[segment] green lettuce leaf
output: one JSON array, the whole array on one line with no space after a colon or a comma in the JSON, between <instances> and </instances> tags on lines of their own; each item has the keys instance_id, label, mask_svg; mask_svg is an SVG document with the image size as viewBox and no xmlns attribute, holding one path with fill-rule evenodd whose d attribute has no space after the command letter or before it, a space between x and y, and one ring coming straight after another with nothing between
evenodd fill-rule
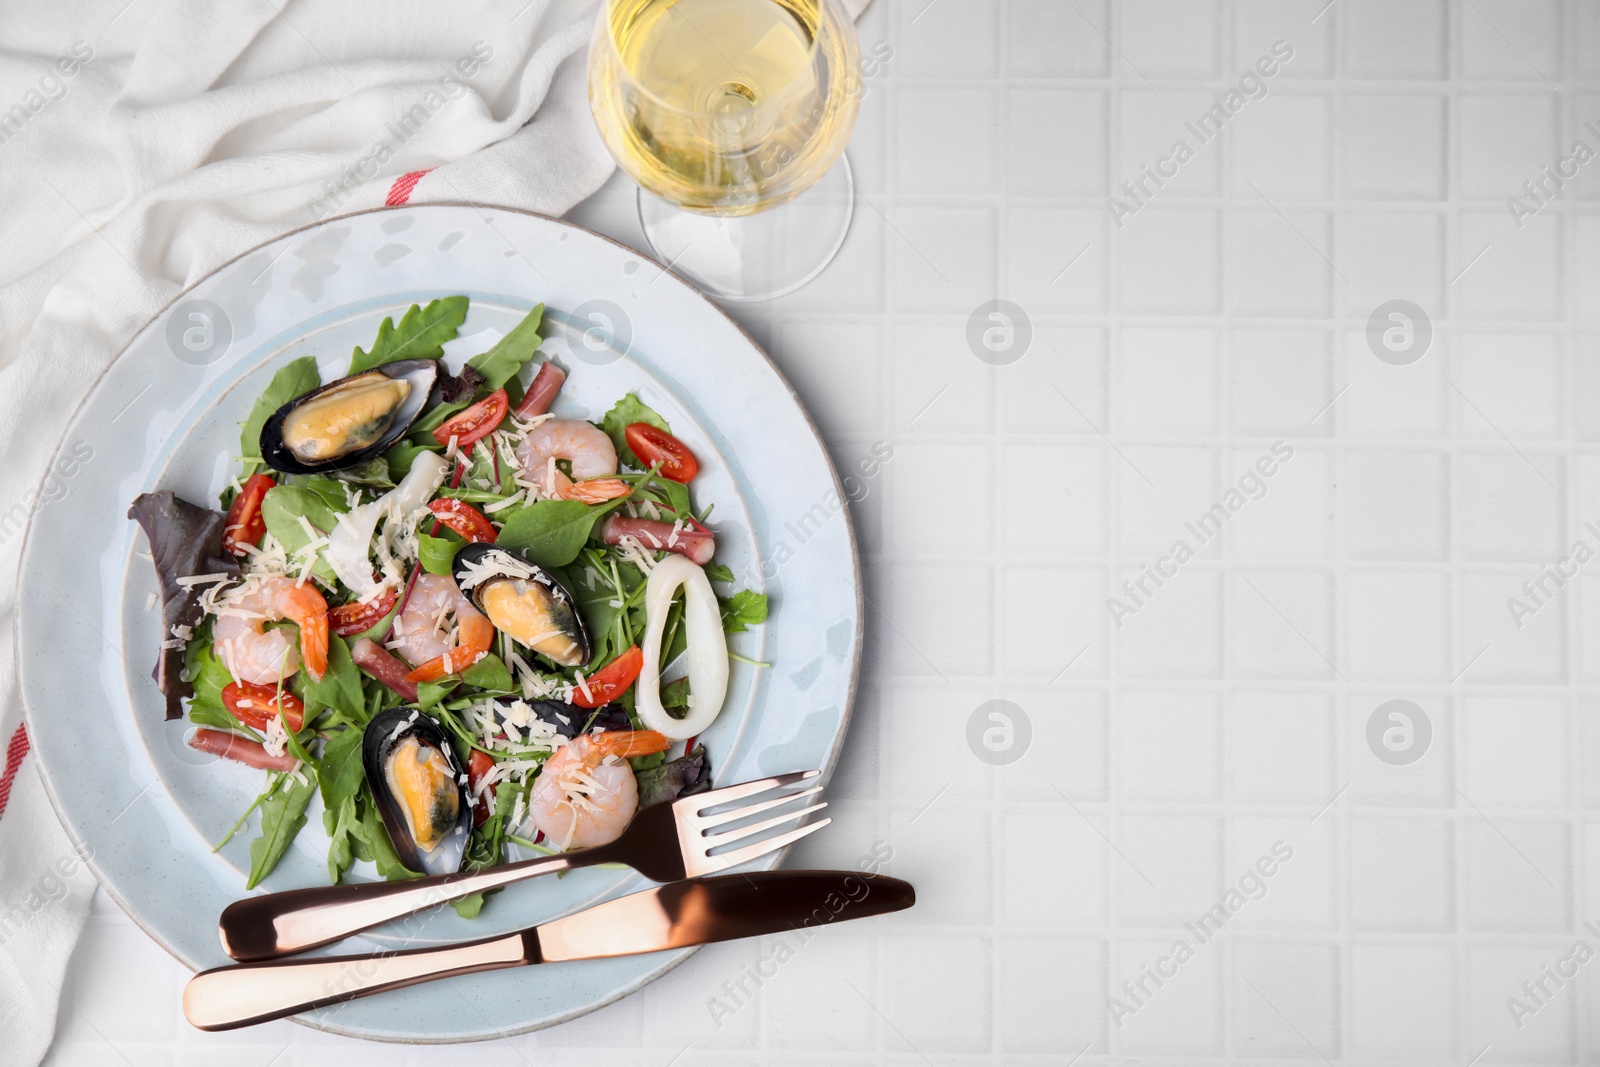
<instances>
[{"instance_id":1,"label":"green lettuce leaf","mask_svg":"<svg viewBox=\"0 0 1600 1067\"><path fill-rule=\"evenodd\" d=\"M453 561L457 553L466 543L462 538L440 531L446 535L437 537L426 534L419 534L418 555L420 563L427 572L437 575L451 575Z\"/></svg>"},{"instance_id":2,"label":"green lettuce leaf","mask_svg":"<svg viewBox=\"0 0 1600 1067\"><path fill-rule=\"evenodd\" d=\"M670 427L664 419L630 392L617 402L603 417L600 426L611 437L622 463L642 470L647 468L626 444L625 431L627 425L637 422L643 422L670 433Z\"/></svg>"},{"instance_id":3,"label":"green lettuce leaf","mask_svg":"<svg viewBox=\"0 0 1600 1067\"><path fill-rule=\"evenodd\" d=\"M360 724L365 722L365 700L362 675L352 660L345 640L336 634L329 633L328 668L320 681L312 681L307 671L296 674L309 721L326 708L331 708L347 723Z\"/></svg>"},{"instance_id":4,"label":"green lettuce leaf","mask_svg":"<svg viewBox=\"0 0 1600 1067\"><path fill-rule=\"evenodd\" d=\"M252 863L246 889L253 889L273 870L305 823L306 808L317 789L317 779L314 767L307 765L299 769L305 781L290 777L260 805L261 819L261 834L250 845Z\"/></svg>"},{"instance_id":5,"label":"green lettuce leaf","mask_svg":"<svg viewBox=\"0 0 1600 1067\"><path fill-rule=\"evenodd\" d=\"M345 801L356 798L362 789L365 780L361 757L362 729L353 727L333 731L328 738L317 761L318 779L325 809L332 811L338 809Z\"/></svg>"},{"instance_id":6,"label":"green lettuce leaf","mask_svg":"<svg viewBox=\"0 0 1600 1067\"><path fill-rule=\"evenodd\" d=\"M359 858L373 862L382 876L390 881L414 878L418 875L408 870L400 861L372 799L364 797L360 805L360 820L350 827L353 853Z\"/></svg>"},{"instance_id":7,"label":"green lettuce leaf","mask_svg":"<svg viewBox=\"0 0 1600 1067\"><path fill-rule=\"evenodd\" d=\"M517 326L490 349L468 360L468 365L480 372L486 379L484 389L490 392L505 387L533 357L542 342L540 334L544 305L540 304L532 309Z\"/></svg>"},{"instance_id":8,"label":"green lettuce leaf","mask_svg":"<svg viewBox=\"0 0 1600 1067\"><path fill-rule=\"evenodd\" d=\"M327 860L330 884L337 884L354 859L356 842L354 831L359 819L356 797L349 796L336 808L325 808L323 815L324 827L330 838Z\"/></svg>"},{"instance_id":9,"label":"green lettuce leaf","mask_svg":"<svg viewBox=\"0 0 1600 1067\"><path fill-rule=\"evenodd\" d=\"M305 356L291 361L276 373L266 389L257 400L241 430L241 455L244 459L247 473L254 465L252 461L260 461L260 438L262 427L269 417L287 402L320 386L321 382L315 357Z\"/></svg>"},{"instance_id":10,"label":"green lettuce leaf","mask_svg":"<svg viewBox=\"0 0 1600 1067\"><path fill-rule=\"evenodd\" d=\"M768 596L748 590L741 590L726 598L718 597L725 633L736 633L745 631L748 626L765 622L768 616Z\"/></svg>"},{"instance_id":11,"label":"green lettuce leaf","mask_svg":"<svg viewBox=\"0 0 1600 1067\"><path fill-rule=\"evenodd\" d=\"M344 511L342 490L337 497L341 506L333 508L328 497L316 490L302 485L279 485L269 490L262 500L261 513L268 531L281 543L291 559L312 540L299 521L303 515L313 528L323 534L330 533L336 526L338 513ZM331 583L337 581L337 576L320 552L313 570L318 576Z\"/></svg>"},{"instance_id":12,"label":"green lettuce leaf","mask_svg":"<svg viewBox=\"0 0 1600 1067\"><path fill-rule=\"evenodd\" d=\"M598 521L625 501L627 496L603 504L593 506L570 500L543 500L516 510L507 520L495 543L499 546L521 552L537 565L546 568L564 567L577 558Z\"/></svg>"},{"instance_id":13,"label":"green lettuce leaf","mask_svg":"<svg viewBox=\"0 0 1600 1067\"><path fill-rule=\"evenodd\" d=\"M384 453L383 458L387 463L391 480L397 483L409 473L416 457L424 452L442 452L444 447L439 445L429 436L425 443L416 443L409 440L404 440Z\"/></svg>"},{"instance_id":14,"label":"green lettuce leaf","mask_svg":"<svg viewBox=\"0 0 1600 1067\"><path fill-rule=\"evenodd\" d=\"M432 301L424 307L413 304L402 317L398 326L386 316L370 349L354 348L349 374L355 374L396 360L441 358L443 344L455 338L468 310L469 300L466 296L452 296Z\"/></svg>"},{"instance_id":15,"label":"green lettuce leaf","mask_svg":"<svg viewBox=\"0 0 1600 1067\"><path fill-rule=\"evenodd\" d=\"M489 654L461 672L461 681L475 689L502 692L512 691L515 687L508 669L502 660L494 654Z\"/></svg>"}]
</instances>

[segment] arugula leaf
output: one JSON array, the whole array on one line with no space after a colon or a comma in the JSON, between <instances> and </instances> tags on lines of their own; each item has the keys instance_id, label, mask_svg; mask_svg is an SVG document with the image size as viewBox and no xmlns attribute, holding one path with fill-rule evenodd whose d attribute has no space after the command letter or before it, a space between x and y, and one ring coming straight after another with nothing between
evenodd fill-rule
<instances>
[{"instance_id":1,"label":"arugula leaf","mask_svg":"<svg viewBox=\"0 0 1600 1067\"><path fill-rule=\"evenodd\" d=\"M499 657L493 654L488 654L461 672L461 681L475 689L505 692L512 691L515 687L507 667Z\"/></svg>"},{"instance_id":2,"label":"arugula leaf","mask_svg":"<svg viewBox=\"0 0 1600 1067\"><path fill-rule=\"evenodd\" d=\"M337 883L342 873L353 862L356 843L355 829L359 819L358 805L365 780L361 759L362 729L348 728L331 733L317 762L317 772L324 808L324 825L330 837L328 865L330 883Z\"/></svg>"},{"instance_id":3,"label":"arugula leaf","mask_svg":"<svg viewBox=\"0 0 1600 1067\"><path fill-rule=\"evenodd\" d=\"M354 828L358 820L356 797L347 795L337 808L325 808L323 815L325 828L330 838L327 861L330 884L337 884L341 879L342 873L349 868L355 857L355 843Z\"/></svg>"},{"instance_id":4,"label":"arugula leaf","mask_svg":"<svg viewBox=\"0 0 1600 1067\"><path fill-rule=\"evenodd\" d=\"M418 558L423 567L428 573L447 576L451 574L453 561L457 553L466 543L463 539L452 534L437 537L426 534L418 534Z\"/></svg>"},{"instance_id":5,"label":"arugula leaf","mask_svg":"<svg viewBox=\"0 0 1600 1067\"><path fill-rule=\"evenodd\" d=\"M591 666L592 670L599 670L625 648L620 631L619 618L622 609L612 602L620 599L608 573L602 573L591 582L589 578L590 569L588 562L578 561L566 568L563 574L567 588L573 592L578 612L594 644ZM591 550L584 553L586 560L591 554Z\"/></svg>"},{"instance_id":6,"label":"arugula leaf","mask_svg":"<svg viewBox=\"0 0 1600 1067\"><path fill-rule=\"evenodd\" d=\"M292 777L283 782L281 787L261 804L261 836L250 843L252 864L246 889L253 889L268 875L281 859L295 836L304 825L306 808L317 789L315 769L308 765L300 769L304 783Z\"/></svg>"},{"instance_id":7,"label":"arugula leaf","mask_svg":"<svg viewBox=\"0 0 1600 1067\"><path fill-rule=\"evenodd\" d=\"M382 876L391 881L415 878L417 874L408 870L400 861L376 807L368 798L360 804L360 820L351 826L354 853L359 857L373 862Z\"/></svg>"},{"instance_id":8,"label":"arugula leaf","mask_svg":"<svg viewBox=\"0 0 1600 1067\"><path fill-rule=\"evenodd\" d=\"M736 633L745 631L749 625L755 625L765 622L768 616L768 596L748 590L741 590L726 598L718 597L724 629L726 633Z\"/></svg>"},{"instance_id":9,"label":"arugula leaf","mask_svg":"<svg viewBox=\"0 0 1600 1067\"><path fill-rule=\"evenodd\" d=\"M269 490L262 499L261 513L268 531L281 543L292 561L295 554L312 540L299 521L303 515L314 528L324 534L330 533L337 524L337 513L344 511L342 491L339 496L339 508L330 507L330 501L316 490L299 485L279 485ZM319 551L313 571L330 584L337 581L337 575Z\"/></svg>"},{"instance_id":10,"label":"arugula leaf","mask_svg":"<svg viewBox=\"0 0 1600 1067\"><path fill-rule=\"evenodd\" d=\"M459 683L459 679L454 676L447 676L439 682L418 682L418 695L417 706L424 711L429 711L454 690Z\"/></svg>"},{"instance_id":11,"label":"arugula leaf","mask_svg":"<svg viewBox=\"0 0 1600 1067\"><path fill-rule=\"evenodd\" d=\"M315 357L305 356L291 361L278 371L256 402L241 431L241 452L247 470L253 467L252 461L260 461L260 436L263 425L272 414L289 401L320 386L321 382Z\"/></svg>"},{"instance_id":12,"label":"arugula leaf","mask_svg":"<svg viewBox=\"0 0 1600 1067\"><path fill-rule=\"evenodd\" d=\"M637 422L643 422L670 433L670 428L666 421L633 393L629 393L617 402L602 419L600 426L611 438L623 463L641 470L648 468L627 445L625 435L626 425Z\"/></svg>"},{"instance_id":13,"label":"arugula leaf","mask_svg":"<svg viewBox=\"0 0 1600 1067\"><path fill-rule=\"evenodd\" d=\"M628 498L622 497L602 505L592 506L570 500L542 500L516 510L507 520L496 541L498 546L521 552L538 566L548 568L563 567L575 560L586 543L596 523Z\"/></svg>"},{"instance_id":14,"label":"arugula leaf","mask_svg":"<svg viewBox=\"0 0 1600 1067\"><path fill-rule=\"evenodd\" d=\"M732 583L735 579L733 572L726 565L719 563L713 563L703 568L707 578L711 581L725 583Z\"/></svg>"},{"instance_id":15,"label":"arugula leaf","mask_svg":"<svg viewBox=\"0 0 1600 1067\"><path fill-rule=\"evenodd\" d=\"M634 498L650 501L670 508L676 517L686 518L693 514L688 485L671 480L655 476L642 481L635 489Z\"/></svg>"},{"instance_id":16,"label":"arugula leaf","mask_svg":"<svg viewBox=\"0 0 1600 1067\"><path fill-rule=\"evenodd\" d=\"M442 344L455 338L467 312L469 300L466 296L452 296L432 301L424 307L413 304L402 317L398 327L386 316L369 352L357 347L353 351L350 373L354 374L394 361L406 359L438 359L442 354Z\"/></svg>"},{"instance_id":17,"label":"arugula leaf","mask_svg":"<svg viewBox=\"0 0 1600 1067\"><path fill-rule=\"evenodd\" d=\"M490 349L468 360L468 365L483 375L485 379L484 389L490 392L501 388L514 378L534 355L542 342L540 329L545 305L541 304L534 307L522 321Z\"/></svg>"},{"instance_id":18,"label":"arugula leaf","mask_svg":"<svg viewBox=\"0 0 1600 1067\"><path fill-rule=\"evenodd\" d=\"M301 697L305 701L307 716L313 716L326 708L332 708L344 720L352 724L360 724L365 722L365 702L362 676L351 657L345 639L330 632L328 640L328 668L320 681L311 681L307 672L301 672Z\"/></svg>"},{"instance_id":19,"label":"arugula leaf","mask_svg":"<svg viewBox=\"0 0 1600 1067\"><path fill-rule=\"evenodd\" d=\"M361 755L362 729L352 727L332 732L325 744L317 763L318 776L324 807L329 811L335 811L347 800L356 799L365 782Z\"/></svg>"}]
</instances>

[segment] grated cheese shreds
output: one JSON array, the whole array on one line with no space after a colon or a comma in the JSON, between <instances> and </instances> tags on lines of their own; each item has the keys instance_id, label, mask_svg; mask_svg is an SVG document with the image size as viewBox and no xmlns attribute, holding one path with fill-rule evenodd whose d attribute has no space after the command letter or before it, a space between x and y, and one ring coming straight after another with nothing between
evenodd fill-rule
<instances>
[{"instance_id":1,"label":"grated cheese shreds","mask_svg":"<svg viewBox=\"0 0 1600 1067\"><path fill-rule=\"evenodd\" d=\"M145 609L146 613L151 612L159 601L158 595L152 592L147 595Z\"/></svg>"},{"instance_id":2,"label":"grated cheese shreds","mask_svg":"<svg viewBox=\"0 0 1600 1067\"><path fill-rule=\"evenodd\" d=\"M540 576L526 563L506 552L485 553L482 558L467 564L458 579L458 583L463 591L469 590L487 579L503 575L514 578L537 580Z\"/></svg>"},{"instance_id":3,"label":"grated cheese shreds","mask_svg":"<svg viewBox=\"0 0 1600 1067\"><path fill-rule=\"evenodd\" d=\"M267 720L264 735L263 746L270 755L277 756L282 756L286 750L287 742L287 733L280 715L274 715Z\"/></svg>"},{"instance_id":4,"label":"grated cheese shreds","mask_svg":"<svg viewBox=\"0 0 1600 1067\"><path fill-rule=\"evenodd\" d=\"M218 572L214 573L182 577L175 580L177 585L187 588L205 584L214 584L231 580L230 576L225 573Z\"/></svg>"},{"instance_id":5,"label":"grated cheese shreds","mask_svg":"<svg viewBox=\"0 0 1600 1067\"><path fill-rule=\"evenodd\" d=\"M636 538L629 534L620 538L616 547L625 560L637 566L647 578L653 570L655 565L654 561Z\"/></svg>"},{"instance_id":6,"label":"grated cheese shreds","mask_svg":"<svg viewBox=\"0 0 1600 1067\"><path fill-rule=\"evenodd\" d=\"M514 506L522 502L526 494L525 490L520 489L515 493L499 501L486 505L483 509L486 514L493 514Z\"/></svg>"}]
</instances>

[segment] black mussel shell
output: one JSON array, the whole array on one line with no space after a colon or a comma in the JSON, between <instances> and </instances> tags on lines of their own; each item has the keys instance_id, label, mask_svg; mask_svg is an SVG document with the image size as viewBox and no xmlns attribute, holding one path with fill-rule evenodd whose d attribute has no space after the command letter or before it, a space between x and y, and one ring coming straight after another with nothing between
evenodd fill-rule
<instances>
[{"instance_id":1,"label":"black mussel shell","mask_svg":"<svg viewBox=\"0 0 1600 1067\"><path fill-rule=\"evenodd\" d=\"M596 710L554 700L527 700L526 703L534 716L550 725L557 734L570 739L582 732L592 732L596 726L603 731L626 731L635 729L626 709L621 704L609 703ZM494 701L494 713L499 721L505 721L508 701Z\"/></svg>"},{"instance_id":2,"label":"black mussel shell","mask_svg":"<svg viewBox=\"0 0 1600 1067\"><path fill-rule=\"evenodd\" d=\"M500 631L558 665L580 667L587 664L592 654L592 645L574 597L559 579L517 552L483 541L464 546L456 555L452 571L459 586ZM527 595L534 592L541 597L539 635L551 635L540 641L536 635L522 634L486 604L486 594L499 582L507 580L529 582ZM523 638L533 636L532 642Z\"/></svg>"},{"instance_id":3,"label":"black mussel shell","mask_svg":"<svg viewBox=\"0 0 1600 1067\"><path fill-rule=\"evenodd\" d=\"M363 372L342 378L295 398L280 407L263 425L260 440L260 452L268 466L288 474L317 474L358 467L375 458L400 441L420 417L438 381L441 369L434 359L394 361ZM403 397L392 396L393 390L382 390L371 400L378 405L367 419L347 432L361 431L356 438L321 455L306 455L304 441L298 451L286 435L294 436L300 428L294 419L311 404L330 402L341 394L352 395L383 384L384 378L391 382L405 381L409 386Z\"/></svg>"},{"instance_id":4,"label":"black mussel shell","mask_svg":"<svg viewBox=\"0 0 1600 1067\"><path fill-rule=\"evenodd\" d=\"M634 721L627 717L627 709L620 704L607 704L599 710L555 701L529 701L535 715L555 727L555 732L565 737L576 737L586 724L592 732L596 725L601 729L634 729Z\"/></svg>"},{"instance_id":5,"label":"black mussel shell","mask_svg":"<svg viewBox=\"0 0 1600 1067\"><path fill-rule=\"evenodd\" d=\"M452 873L461 867L473 825L473 811L466 784L461 781L462 771L446 733L431 717L408 708L395 708L378 713L367 725L362 740L362 759L364 772L386 830L404 867L421 874ZM388 770L392 759L406 755L412 743L437 753L443 763L433 769L438 802L427 806L425 815L433 820L430 829L437 838L431 849L416 841L403 801L394 795Z\"/></svg>"}]
</instances>

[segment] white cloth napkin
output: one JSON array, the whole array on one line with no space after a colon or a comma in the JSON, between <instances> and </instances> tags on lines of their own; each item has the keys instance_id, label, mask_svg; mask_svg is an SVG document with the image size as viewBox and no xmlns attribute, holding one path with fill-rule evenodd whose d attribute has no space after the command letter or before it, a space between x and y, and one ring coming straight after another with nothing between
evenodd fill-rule
<instances>
[{"instance_id":1,"label":"white cloth napkin","mask_svg":"<svg viewBox=\"0 0 1600 1067\"><path fill-rule=\"evenodd\" d=\"M478 201L560 214L597 189L614 168L587 113L583 63L595 0L509 0L501 4L424 0L296 0L222 6L198 0L97 0L87 3L0 0L0 331L0 633L0 1036L5 1064L31 1067L44 1056L54 1031L63 974L88 909L94 883L50 808L27 751L11 634L22 526L65 422L88 386L137 330L187 285L254 245L323 217L393 202Z\"/></svg>"}]
</instances>

